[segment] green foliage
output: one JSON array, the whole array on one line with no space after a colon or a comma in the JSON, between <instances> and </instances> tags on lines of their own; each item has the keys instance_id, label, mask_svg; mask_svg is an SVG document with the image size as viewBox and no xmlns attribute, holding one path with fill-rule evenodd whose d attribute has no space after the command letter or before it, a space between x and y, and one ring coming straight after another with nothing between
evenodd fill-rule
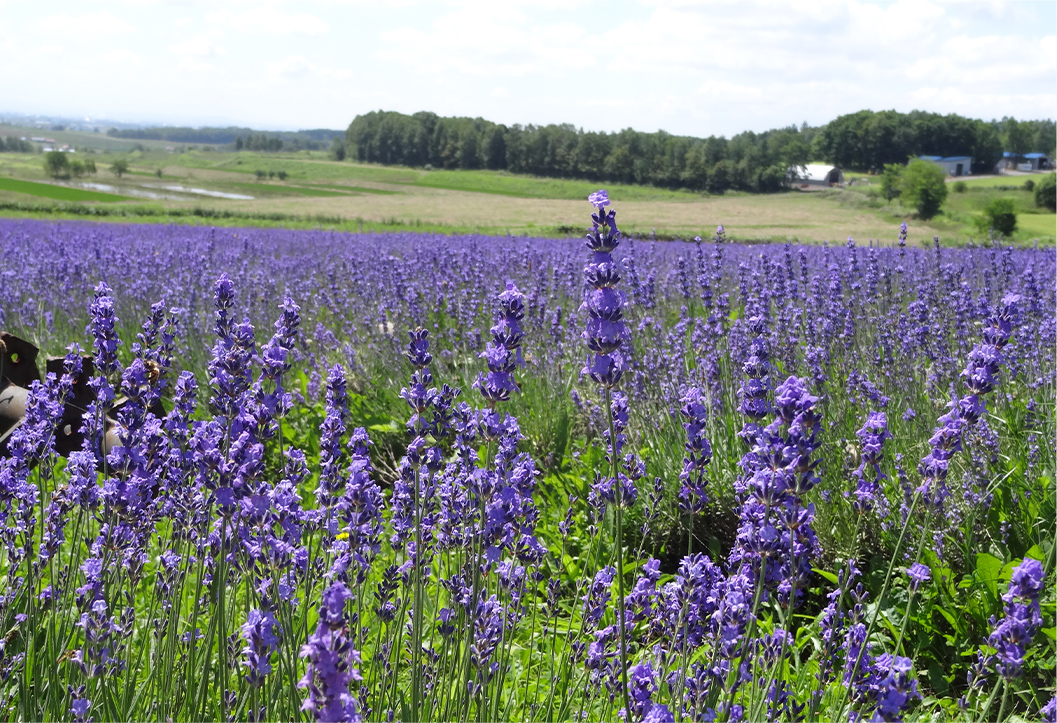
<instances>
[{"instance_id":1,"label":"green foliage","mask_svg":"<svg viewBox=\"0 0 1057 723\"><path fill-rule=\"evenodd\" d=\"M325 129L314 129L292 132L270 131L266 132L234 127L222 128L153 127L140 129L110 129L107 135L113 138L167 141L179 143L210 144L222 145L231 143L235 150L251 150L271 152L282 150L292 151L309 150L325 150L332 138L341 135L341 131Z\"/></svg>"},{"instance_id":2,"label":"green foliage","mask_svg":"<svg viewBox=\"0 0 1057 723\"><path fill-rule=\"evenodd\" d=\"M86 159L83 163L84 168L84 172L87 174L94 175L98 172L94 160L90 159Z\"/></svg>"},{"instance_id":3,"label":"green foliage","mask_svg":"<svg viewBox=\"0 0 1057 723\"><path fill-rule=\"evenodd\" d=\"M956 181L952 186L954 193L964 193L968 190L968 185L963 181Z\"/></svg>"},{"instance_id":4,"label":"green foliage","mask_svg":"<svg viewBox=\"0 0 1057 723\"><path fill-rule=\"evenodd\" d=\"M279 170L276 174L280 181L284 181L288 176L287 172L283 170Z\"/></svg>"},{"instance_id":5,"label":"green foliage","mask_svg":"<svg viewBox=\"0 0 1057 723\"><path fill-rule=\"evenodd\" d=\"M36 151L36 146L32 143L13 136L7 136L6 140L0 137L0 152L17 153L32 153Z\"/></svg>"},{"instance_id":6,"label":"green foliage","mask_svg":"<svg viewBox=\"0 0 1057 723\"><path fill-rule=\"evenodd\" d=\"M157 178L161 178L163 174L163 170L161 167L157 167L154 174Z\"/></svg>"},{"instance_id":7,"label":"green foliage","mask_svg":"<svg viewBox=\"0 0 1057 723\"><path fill-rule=\"evenodd\" d=\"M1049 209L1052 212L1057 210L1057 173L1050 173L1042 178L1035 186L1034 191L1034 198L1036 206Z\"/></svg>"},{"instance_id":8,"label":"green foliage","mask_svg":"<svg viewBox=\"0 0 1057 723\"><path fill-rule=\"evenodd\" d=\"M919 159L913 159L907 166L903 174L903 181L900 199L904 206L915 208L922 219L930 219L938 213L948 194L946 182L946 173L936 164Z\"/></svg>"},{"instance_id":9,"label":"green foliage","mask_svg":"<svg viewBox=\"0 0 1057 723\"><path fill-rule=\"evenodd\" d=\"M422 168L507 170L515 173L610 182L647 184L667 188L721 193L729 188L760 192L775 192L787 186L787 168L808 163L814 129L792 127L759 133L745 132L730 139L711 137L707 139L674 136L663 131L645 134L628 129L615 133L584 132L569 124L541 126L501 125L479 118L443 118L425 111L410 116L394 112L377 111L355 117L346 133L346 151L360 161Z\"/></svg>"},{"instance_id":10,"label":"green foliage","mask_svg":"<svg viewBox=\"0 0 1057 723\"><path fill-rule=\"evenodd\" d=\"M79 160L73 160L69 165L69 170L71 175L76 178L79 178L86 174L85 164Z\"/></svg>"},{"instance_id":11,"label":"green foliage","mask_svg":"<svg viewBox=\"0 0 1057 723\"><path fill-rule=\"evenodd\" d=\"M111 165L109 171L119 178L125 173L129 172L129 165L126 159L118 158Z\"/></svg>"},{"instance_id":12,"label":"green foliage","mask_svg":"<svg viewBox=\"0 0 1057 723\"><path fill-rule=\"evenodd\" d=\"M44 170L51 178L68 178L70 175L70 165L68 157L66 153L61 151L51 151L46 154L44 162Z\"/></svg>"},{"instance_id":13,"label":"green foliage","mask_svg":"<svg viewBox=\"0 0 1057 723\"><path fill-rule=\"evenodd\" d=\"M1025 180L1022 186L1023 189L1027 191L1033 191L1035 184L1034 180L1030 179Z\"/></svg>"},{"instance_id":14,"label":"green foliage","mask_svg":"<svg viewBox=\"0 0 1057 723\"><path fill-rule=\"evenodd\" d=\"M992 201L987 207L981 220L984 229L991 229L1005 236L1011 235L1016 228L1016 218L1014 200L1007 198L999 198Z\"/></svg>"},{"instance_id":15,"label":"green foliage","mask_svg":"<svg viewBox=\"0 0 1057 723\"><path fill-rule=\"evenodd\" d=\"M881 193L888 202L899 197L901 192L903 175L905 168L904 164L896 163L884 165L881 182Z\"/></svg>"},{"instance_id":16,"label":"green foliage","mask_svg":"<svg viewBox=\"0 0 1057 723\"><path fill-rule=\"evenodd\" d=\"M1010 118L1006 124L1006 150L1014 154L1019 157L1028 152L1031 146L1031 139L1029 135L1029 130L1021 125L1015 118Z\"/></svg>"},{"instance_id":17,"label":"green foliage","mask_svg":"<svg viewBox=\"0 0 1057 723\"><path fill-rule=\"evenodd\" d=\"M343 161L346 157L346 146L341 137L335 137L332 142L329 153L332 159L338 161Z\"/></svg>"},{"instance_id":18,"label":"green foliage","mask_svg":"<svg viewBox=\"0 0 1057 723\"><path fill-rule=\"evenodd\" d=\"M992 124L952 114L944 116L922 111L914 111L905 114L894 111L877 112L866 110L836 118L818 131L814 144L815 155L845 169L868 170L880 169L888 164L904 162L908 157L923 155L968 155L973 157L973 172L990 171L1001 158L1003 150L998 131Z\"/></svg>"},{"instance_id":19,"label":"green foliage","mask_svg":"<svg viewBox=\"0 0 1057 723\"><path fill-rule=\"evenodd\" d=\"M260 169L254 170L254 174L258 181L262 180L267 177L267 172Z\"/></svg>"}]
</instances>

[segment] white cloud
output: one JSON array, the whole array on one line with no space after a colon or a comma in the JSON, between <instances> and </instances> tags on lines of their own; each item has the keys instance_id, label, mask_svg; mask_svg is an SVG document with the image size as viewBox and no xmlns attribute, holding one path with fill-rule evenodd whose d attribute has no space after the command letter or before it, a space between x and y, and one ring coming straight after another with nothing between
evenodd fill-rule
<instances>
[{"instance_id":1,"label":"white cloud","mask_svg":"<svg viewBox=\"0 0 1057 723\"><path fill-rule=\"evenodd\" d=\"M104 108L134 120L149 112L159 119L228 118L262 126L344 126L355 114L378 108L485 117L507 123L570 122L587 130L658 129L689 135L730 134L808 121L817 124L862 108L956 112L973 117L1053 117L1057 101L1057 41L1052 4L979 0L813 0L808 4L777 0L643 0L620 3L598 0L528 0L516 3L470 0L380 2L373 0L141 0L57 0L47 3L6 3L0 29L0 66L8 69L0 109L34 111L54 107L33 77L63 77L72 89L63 96L72 111ZM99 67L120 69L124 83L143 89L133 97L95 82Z\"/></svg>"},{"instance_id":2,"label":"white cloud","mask_svg":"<svg viewBox=\"0 0 1057 723\"><path fill-rule=\"evenodd\" d=\"M338 80L346 80L354 75L352 70L345 69L321 68L303 56L297 55L291 55L278 62L269 63L267 67L269 75L286 80L310 77L319 79Z\"/></svg>"},{"instance_id":3,"label":"white cloud","mask_svg":"<svg viewBox=\"0 0 1057 723\"><path fill-rule=\"evenodd\" d=\"M521 11L504 5L465 1L455 10L439 17L426 30L410 27L381 32L380 37L386 47L376 55L380 59L441 77L454 73L475 77L523 77L531 75L557 76L598 66L596 55L602 56L609 50L593 43L583 25L565 21L553 23L534 23Z\"/></svg>"},{"instance_id":4,"label":"white cloud","mask_svg":"<svg viewBox=\"0 0 1057 723\"><path fill-rule=\"evenodd\" d=\"M33 23L38 30L46 30L49 35L74 36L84 37L94 35L116 35L136 32L136 28L127 21L108 11L72 15L67 13L60 13L34 18Z\"/></svg>"},{"instance_id":5,"label":"white cloud","mask_svg":"<svg viewBox=\"0 0 1057 723\"><path fill-rule=\"evenodd\" d=\"M140 54L125 48L117 48L104 52L101 58L105 63L121 66L134 66L139 67L145 65L146 59Z\"/></svg>"},{"instance_id":6,"label":"white cloud","mask_svg":"<svg viewBox=\"0 0 1057 723\"><path fill-rule=\"evenodd\" d=\"M222 34L209 30L199 32L181 41L169 45L167 50L177 55L203 58L224 55L228 50L218 42Z\"/></svg>"},{"instance_id":7,"label":"white cloud","mask_svg":"<svg viewBox=\"0 0 1057 723\"><path fill-rule=\"evenodd\" d=\"M207 22L249 34L286 35L294 34L317 35L327 33L330 29L330 24L315 16L305 13L286 14L273 7L264 6L236 13L228 9L208 14L206 18Z\"/></svg>"}]
</instances>

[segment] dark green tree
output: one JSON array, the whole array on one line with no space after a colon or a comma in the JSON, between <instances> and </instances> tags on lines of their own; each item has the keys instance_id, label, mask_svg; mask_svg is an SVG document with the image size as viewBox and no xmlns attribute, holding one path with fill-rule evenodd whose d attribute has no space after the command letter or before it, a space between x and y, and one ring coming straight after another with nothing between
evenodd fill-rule
<instances>
[{"instance_id":1,"label":"dark green tree","mask_svg":"<svg viewBox=\"0 0 1057 723\"><path fill-rule=\"evenodd\" d=\"M1057 173L1050 173L1037 182L1034 189L1034 197L1036 206L1049 209L1052 212L1057 211Z\"/></svg>"},{"instance_id":2,"label":"dark green tree","mask_svg":"<svg viewBox=\"0 0 1057 723\"><path fill-rule=\"evenodd\" d=\"M46 154L44 162L44 169L47 174L53 178L68 178L70 175L70 166L69 159L66 153L61 151L51 151Z\"/></svg>"},{"instance_id":3,"label":"dark green tree","mask_svg":"<svg viewBox=\"0 0 1057 723\"><path fill-rule=\"evenodd\" d=\"M1007 198L999 198L992 201L985 210L983 219L987 228L992 229L1000 233L1004 236L1010 236L1016 228L1016 218L1014 200Z\"/></svg>"},{"instance_id":4,"label":"dark green tree","mask_svg":"<svg viewBox=\"0 0 1057 723\"><path fill-rule=\"evenodd\" d=\"M900 197L903 206L915 208L920 218L929 219L935 216L939 211L948 194L946 182L946 174L943 169L933 163L919 159L915 159L910 161L903 173L903 182Z\"/></svg>"},{"instance_id":5,"label":"dark green tree","mask_svg":"<svg viewBox=\"0 0 1057 723\"><path fill-rule=\"evenodd\" d=\"M891 200L899 197L902 191L903 175L905 169L904 165L898 163L884 164L881 182L881 191L886 201L890 202Z\"/></svg>"},{"instance_id":6,"label":"dark green tree","mask_svg":"<svg viewBox=\"0 0 1057 723\"><path fill-rule=\"evenodd\" d=\"M110 165L109 171L119 178L121 178L121 176L129 171L129 166L128 161L122 158L118 158Z\"/></svg>"},{"instance_id":7,"label":"dark green tree","mask_svg":"<svg viewBox=\"0 0 1057 723\"><path fill-rule=\"evenodd\" d=\"M1006 124L1006 150L1014 154L1018 159L1030 151L1031 143L1027 128L1023 127L1015 118L1010 118Z\"/></svg>"},{"instance_id":8,"label":"dark green tree","mask_svg":"<svg viewBox=\"0 0 1057 723\"><path fill-rule=\"evenodd\" d=\"M332 141L329 152L332 159L338 161L343 161L346 157L346 147L345 143L340 137L336 136Z\"/></svg>"}]
</instances>

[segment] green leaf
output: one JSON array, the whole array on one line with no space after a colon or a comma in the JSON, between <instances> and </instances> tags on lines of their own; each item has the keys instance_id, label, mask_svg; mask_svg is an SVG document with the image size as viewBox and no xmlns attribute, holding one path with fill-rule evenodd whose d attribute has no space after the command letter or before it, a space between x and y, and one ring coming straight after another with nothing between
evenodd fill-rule
<instances>
[{"instance_id":1,"label":"green leaf","mask_svg":"<svg viewBox=\"0 0 1057 723\"><path fill-rule=\"evenodd\" d=\"M1025 552L1024 557L1034 559L1040 562L1045 562L1044 557L1044 553L1037 543L1030 548L1030 549Z\"/></svg>"},{"instance_id":2,"label":"green leaf","mask_svg":"<svg viewBox=\"0 0 1057 723\"><path fill-rule=\"evenodd\" d=\"M1003 562L998 558L988 553L978 553L976 557L976 571L978 579L986 585L992 596L997 598L997 584L1000 578L1003 566Z\"/></svg>"},{"instance_id":3,"label":"green leaf","mask_svg":"<svg viewBox=\"0 0 1057 723\"><path fill-rule=\"evenodd\" d=\"M960 620L943 608L937 606L937 610L941 613L958 635L961 636L964 631Z\"/></svg>"},{"instance_id":4,"label":"green leaf","mask_svg":"<svg viewBox=\"0 0 1057 723\"><path fill-rule=\"evenodd\" d=\"M824 578L832 584L836 585L840 583L837 575L827 571L816 568L812 568L814 572L818 574Z\"/></svg>"}]
</instances>

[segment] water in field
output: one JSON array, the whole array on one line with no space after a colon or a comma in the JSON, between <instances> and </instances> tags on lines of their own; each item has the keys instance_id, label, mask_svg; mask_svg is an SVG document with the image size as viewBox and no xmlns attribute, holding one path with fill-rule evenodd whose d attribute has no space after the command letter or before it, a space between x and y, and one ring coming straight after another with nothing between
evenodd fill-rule
<instances>
[{"instance_id":1,"label":"water in field","mask_svg":"<svg viewBox=\"0 0 1057 723\"><path fill-rule=\"evenodd\" d=\"M217 198L236 200L251 200L255 197L248 195L222 192L178 185L166 185L160 187L168 190L207 196Z\"/></svg>"}]
</instances>

